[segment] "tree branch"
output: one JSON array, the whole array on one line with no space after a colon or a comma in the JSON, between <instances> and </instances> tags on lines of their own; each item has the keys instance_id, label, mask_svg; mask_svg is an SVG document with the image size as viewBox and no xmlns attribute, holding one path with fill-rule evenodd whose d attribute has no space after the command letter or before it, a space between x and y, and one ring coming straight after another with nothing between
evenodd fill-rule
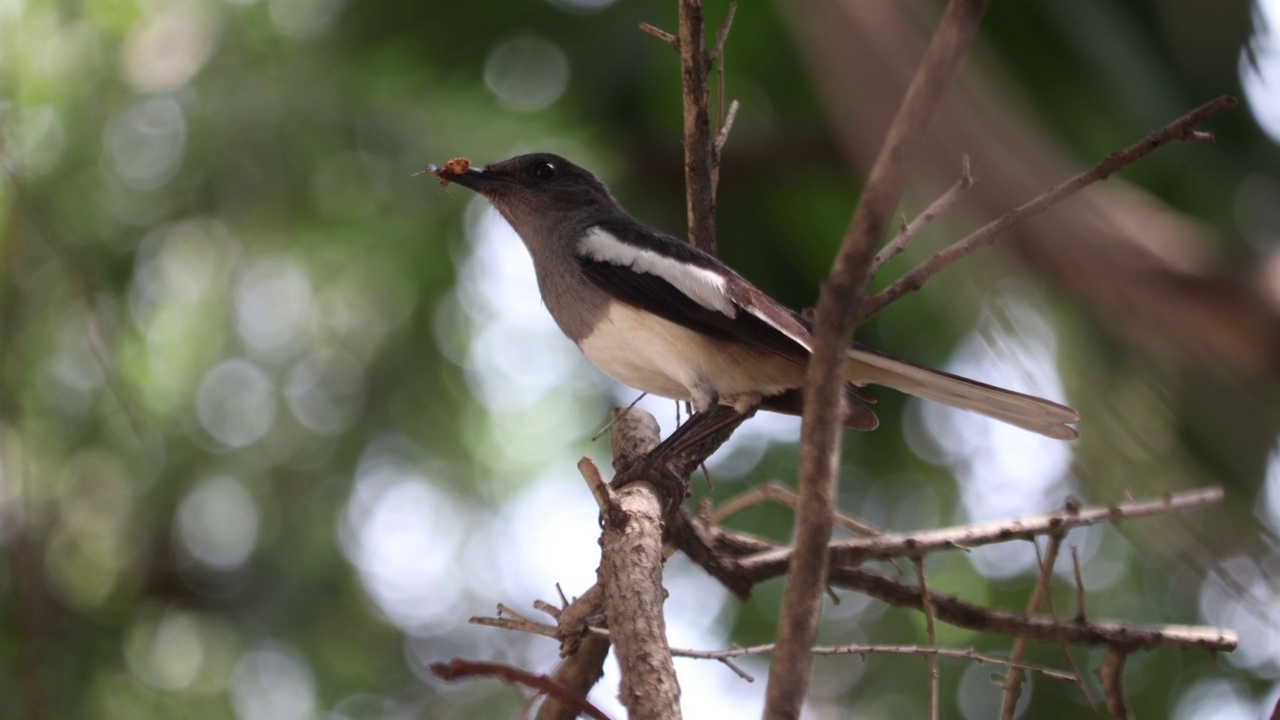
<instances>
[{"instance_id":1,"label":"tree branch","mask_svg":"<svg viewBox=\"0 0 1280 720\"><path fill-rule=\"evenodd\" d=\"M589 636L584 638L577 652L562 661L551 676L552 680L580 697L585 697L603 675L603 666L611 646L609 639L597 636ZM551 696L542 704L536 716L536 720L574 720L581 712L571 703L567 703L557 697Z\"/></svg>"},{"instance_id":2,"label":"tree branch","mask_svg":"<svg viewBox=\"0 0 1280 720\"><path fill-rule=\"evenodd\" d=\"M1055 563L1061 547L1062 533L1049 535L1047 546L1043 555L1040 559L1040 571L1030 597L1026 605L1026 614L1030 615L1038 610L1044 596L1048 593ZM1019 668L1013 668L1007 675L1002 685L1003 693L1000 715L1000 720L1013 720L1017 704L1021 694L1023 674ZM1023 637L1017 637L1014 641L1011 657L1015 662L1020 662L1024 656L1027 640ZM1037 545L1037 556L1040 554Z\"/></svg>"},{"instance_id":3,"label":"tree branch","mask_svg":"<svg viewBox=\"0 0 1280 720\"><path fill-rule=\"evenodd\" d=\"M1072 528L1181 511L1221 502L1224 496L1222 487L1214 487L1170 494L1157 500L1127 501L1112 505L1081 508L1069 507L1059 512L1012 520L928 530L911 533L886 533L878 535L837 540L830 543L828 551L831 562L846 565L858 565L868 560L901 557L916 557L939 550L964 549L1016 539L1031 539L1038 535L1062 533ZM756 581L783 573L796 552L793 548L780 548L742 559L741 568Z\"/></svg>"},{"instance_id":4,"label":"tree branch","mask_svg":"<svg viewBox=\"0 0 1280 720\"><path fill-rule=\"evenodd\" d=\"M1173 140L1208 141L1213 135L1194 130L1195 125L1223 110L1237 106L1236 98L1222 96L1190 112L1158 130L1151 132L1141 140L1122 151L1113 153L1093 167L1051 188L1029 202L1008 212L923 262L882 291L867 299L862 307L860 320L864 321L905 294L920 289L928 279L956 261L977 249L993 243L1000 235L1024 221L1037 216L1095 182L1104 179Z\"/></svg>"},{"instance_id":5,"label":"tree branch","mask_svg":"<svg viewBox=\"0 0 1280 720\"><path fill-rule=\"evenodd\" d=\"M683 141L685 153L685 178L687 202L688 241L696 247L714 254L716 248L713 149L708 107L709 101L708 74L711 61L706 48L702 0L679 0L679 18L678 47L681 57L684 102Z\"/></svg>"},{"instance_id":6,"label":"tree branch","mask_svg":"<svg viewBox=\"0 0 1280 720\"><path fill-rule=\"evenodd\" d=\"M816 656L865 655L871 654L932 656L971 660L979 664L990 664L1020 669L1056 679L1068 681L1075 680L1071 674L1045 667L1030 665L995 656L980 653L972 648L962 650L908 645L866 645L856 644L843 646L815 646L811 652ZM774 643L748 647L737 647L725 650L707 651L680 649L672 649L673 656L700 659L722 659L770 654L775 649Z\"/></svg>"},{"instance_id":7,"label":"tree branch","mask_svg":"<svg viewBox=\"0 0 1280 720\"><path fill-rule=\"evenodd\" d=\"M1052 616L1034 616L986 608L946 596L931 594L930 601L937 619L964 628L1012 636L1025 636L1033 640L1095 646L1100 645L1140 648L1163 646L1204 649L1213 652L1233 650L1238 640L1230 631L1207 627L1171 626L1142 627L1103 621L1060 621ZM747 560L771 554L790 552L767 541L742 533L711 527L696 533L682 533L672 539L679 543L707 540L707 548L690 548L689 556L702 564L697 558L711 556L718 562L713 577L729 577L728 588L758 583L787 571L786 562L775 563L765 572L747 567ZM860 591L889 604L921 610L924 606L919 586L841 562L830 569L831 584ZM1158 507L1181 510L1200 504L1187 502L1199 493L1205 501L1221 500L1221 489L1213 488L1197 493L1184 493L1161 500L1121 504L1125 509L1112 522L1156 513ZM1004 539L1018 539L1026 528L1025 521L1012 521L1008 526L1018 529ZM681 514L690 523L697 526L700 522ZM1085 509L1080 514L1091 515L1093 509Z\"/></svg>"},{"instance_id":8,"label":"tree branch","mask_svg":"<svg viewBox=\"0 0 1280 720\"><path fill-rule=\"evenodd\" d=\"M967 190L973 186L975 180L971 173L970 160L966 155L962 161L962 172L959 179L910 223L903 226L900 230L873 258L869 271L869 276L874 277L887 262L905 250L906 246L938 217L958 204Z\"/></svg>"},{"instance_id":9,"label":"tree branch","mask_svg":"<svg viewBox=\"0 0 1280 720\"><path fill-rule=\"evenodd\" d=\"M1124 649L1114 647L1109 649L1102 665L1098 671L1107 705L1108 710L1112 717L1121 720L1128 720L1131 716L1124 693L1123 684L1123 671L1128 652Z\"/></svg>"},{"instance_id":10,"label":"tree branch","mask_svg":"<svg viewBox=\"0 0 1280 720\"><path fill-rule=\"evenodd\" d=\"M951 0L879 153L832 271L824 283L814 323L814 349L807 373L799 487L801 500L797 510L794 559L784 591L775 659L771 666L765 713L766 718L797 718L807 691L821 595L826 583L826 546L831 534L836 479L840 462L839 436L842 428L844 352L851 343L858 315L856 303L865 286L874 249L882 237L903 192L912 154L978 29L987 0Z\"/></svg>"},{"instance_id":11,"label":"tree branch","mask_svg":"<svg viewBox=\"0 0 1280 720\"><path fill-rule=\"evenodd\" d=\"M667 641L663 605L666 594L662 584L663 556L663 512L673 504L661 495L654 483L635 481L604 495L600 506L604 527L601 539L602 554L597 583L604 588L605 606L622 678L619 696L631 718L660 720L680 717L679 686ZM659 430L656 420L648 413L634 408L617 418L611 435L615 465L626 467L658 445Z\"/></svg>"}]
</instances>

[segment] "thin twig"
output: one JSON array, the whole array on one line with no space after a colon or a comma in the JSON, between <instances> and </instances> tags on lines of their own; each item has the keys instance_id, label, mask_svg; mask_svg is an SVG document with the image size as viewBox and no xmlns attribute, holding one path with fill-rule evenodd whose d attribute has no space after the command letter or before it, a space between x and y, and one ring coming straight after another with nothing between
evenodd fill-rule
<instances>
[{"instance_id":1,"label":"thin twig","mask_svg":"<svg viewBox=\"0 0 1280 720\"><path fill-rule=\"evenodd\" d=\"M714 49L710 54L710 59L716 63L717 71L717 120L722 130L726 123L723 104L725 95L724 74L724 48L737 8L737 3L730 3L726 17L722 21L717 32L717 41Z\"/></svg>"},{"instance_id":2,"label":"thin twig","mask_svg":"<svg viewBox=\"0 0 1280 720\"><path fill-rule=\"evenodd\" d=\"M786 488L772 483L766 483L731 498L716 507L708 516L709 523L718 524L747 508L766 501L771 501L795 510L800 496ZM857 535L873 536L882 535L882 531L862 521L845 514L837 512L833 518L835 526Z\"/></svg>"},{"instance_id":3,"label":"thin twig","mask_svg":"<svg viewBox=\"0 0 1280 720\"><path fill-rule=\"evenodd\" d=\"M1048 607L1050 616L1053 621L1055 629L1055 639L1070 670L1077 677L1077 686L1093 709L1093 703L1075 661L1070 652L1067 641L1059 630L1062 626L1051 592L1045 596L1046 603ZM1072 507L1069 502L1068 508Z\"/></svg>"},{"instance_id":4,"label":"thin twig","mask_svg":"<svg viewBox=\"0 0 1280 720\"><path fill-rule=\"evenodd\" d=\"M1173 625L1163 626L1141 626L1115 622L1093 621L1083 624L1064 624L1051 617L1033 616L987 608L948 596L934 594L931 598L937 619L962 628L1014 637L1025 636L1033 640L1091 646L1120 645L1137 649L1158 647L1197 648L1212 652L1230 652L1239 641L1233 632L1222 628ZM708 526L682 512L676 516L673 539L691 559L739 597L745 597L751 587L786 571L786 563L770 568L768 572L749 571L741 560L783 549L772 543L751 535ZM830 570L831 585L859 591L891 605L919 609L923 606L919 587L884 574L847 564L834 563Z\"/></svg>"},{"instance_id":5,"label":"thin twig","mask_svg":"<svg viewBox=\"0 0 1280 720\"><path fill-rule=\"evenodd\" d=\"M1076 587L1076 591L1077 607L1074 621L1081 622L1087 621L1086 597L1079 555L1077 546L1072 545L1071 550L1073 565L1073 570Z\"/></svg>"},{"instance_id":6,"label":"thin twig","mask_svg":"<svg viewBox=\"0 0 1280 720\"><path fill-rule=\"evenodd\" d=\"M931 599L937 619L964 629L1010 636L1025 636L1033 640L1085 646L1116 646L1140 649L1160 647L1195 648L1211 652L1230 652L1238 645L1238 638L1234 632L1222 628L1176 625L1141 626L1111 621L1095 620L1081 624L1059 622L1056 618L1040 615L1034 616L983 607L946 595L932 594ZM914 583L905 582L874 571L840 566L831 570L831 584L860 591L892 605L922 609L922 600L919 589Z\"/></svg>"},{"instance_id":7,"label":"thin twig","mask_svg":"<svg viewBox=\"0 0 1280 720\"><path fill-rule=\"evenodd\" d=\"M639 22L639 29L663 41L678 51L680 46L678 37L670 33L660 29L646 22Z\"/></svg>"},{"instance_id":8,"label":"thin twig","mask_svg":"<svg viewBox=\"0 0 1280 720\"><path fill-rule=\"evenodd\" d=\"M959 203L966 191L976 182L971 173L970 157L966 154L962 159L962 171L959 179L910 223L903 224L899 231L873 258L868 275L873 278L887 262L905 250L906 246L936 219Z\"/></svg>"},{"instance_id":9,"label":"thin twig","mask_svg":"<svg viewBox=\"0 0 1280 720\"><path fill-rule=\"evenodd\" d=\"M717 180L720 161L723 148L726 143L741 104L736 100L730 102L728 111L718 132L714 142L715 162L715 166L717 170Z\"/></svg>"},{"instance_id":10,"label":"thin twig","mask_svg":"<svg viewBox=\"0 0 1280 720\"><path fill-rule=\"evenodd\" d=\"M1195 130L1194 126L1222 110L1237 106L1236 98L1222 96L1188 113L1122 151L1113 153L1090 169L1051 188L1027 203L1014 209L932 256L904 275L887 288L865 300L862 306L859 321L864 321L907 293L920 289L928 279L956 261L977 249L990 244L1011 228L1038 215L1097 181L1102 180L1173 140L1206 141L1213 136Z\"/></svg>"},{"instance_id":11,"label":"thin twig","mask_svg":"<svg viewBox=\"0 0 1280 720\"><path fill-rule=\"evenodd\" d=\"M560 629L555 625L511 618L482 616L473 616L467 620L471 624L533 634L555 639L559 637ZM611 635L608 630L596 627L586 627L582 637L596 637L607 638Z\"/></svg>"},{"instance_id":12,"label":"thin twig","mask_svg":"<svg viewBox=\"0 0 1280 720\"><path fill-rule=\"evenodd\" d=\"M1050 534L1043 557L1038 557L1040 570L1026 605L1026 614L1030 615L1037 612L1044 596L1048 592L1053 570L1060 549L1063 533ZM1022 672L1014 667L1007 675L1003 684L1003 695L1000 716L1000 720L1013 720L1022 685ZM1017 637L1014 641L1010 657L1015 661L1021 661L1024 656L1027 642L1024 637ZM1033 542L1038 556L1040 556L1039 546Z\"/></svg>"},{"instance_id":13,"label":"thin twig","mask_svg":"<svg viewBox=\"0 0 1280 720\"><path fill-rule=\"evenodd\" d=\"M506 683L523 686L556 698L562 702L572 705L578 713L597 720L610 720L607 716L583 696L564 686L549 676L535 674L513 666L490 662L473 661L456 658L449 663L436 663L429 666L430 673L443 680L452 681L477 677L494 677Z\"/></svg>"},{"instance_id":14,"label":"thin twig","mask_svg":"<svg viewBox=\"0 0 1280 720\"><path fill-rule=\"evenodd\" d=\"M818 556L826 557L828 552L832 563L856 564L871 559L886 559L894 557L912 557L939 550L967 548L1064 531L1071 528L1182 511L1221 502L1224 495L1220 486L1169 494L1156 500L1129 501L1107 506L1095 506L1012 520L929 530L913 533L886 533L876 536L835 540ZM794 552L793 548L779 548L743 559L741 565L745 572L771 577L784 571Z\"/></svg>"},{"instance_id":15,"label":"thin twig","mask_svg":"<svg viewBox=\"0 0 1280 720\"><path fill-rule=\"evenodd\" d=\"M620 413L613 413L608 423L590 437L593 442L598 439L606 432L611 429L620 416ZM638 404L638 402L649 394L646 392L641 392L631 403L622 410L622 414L628 412Z\"/></svg>"},{"instance_id":16,"label":"thin twig","mask_svg":"<svg viewBox=\"0 0 1280 720\"><path fill-rule=\"evenodd\" d=\"M930 677L929 686L929 720L939 720L939 688L940 674L938 664L937 642L933 608L926 581L926 575L923 557L917 557L913 559L917 575L922 599L923 611L925 616L928 645L930 649L935 651L928 654L929 673Z\"/></svg>"},{"instance_id":17,"label":"thin twig","mask_svg":"<svg viewBox=\"0 0 1280 720\"><path fill-rule=\"evenodd\" d=\"M1007 658L981 654L974 649L955 649L912 646L878 645L849 645L845 646L816 646L812 648L813 655L826 656L855 655L863 656L879 654L886 655L905 655L936 656L975 661L979 664L990 664L1008 667L1016 667L1022 670L1039 674L1050 678L1069 681L1073 679L1069 674L1050 668L1014 662ZM774 652L774 643L747 647L736 647L728 650L708 651L673 649L672 654L678 657L721 660L734 657L764 655Z\"/></svg>"},{"instance_id":18,"label":"thin twig","mask_svg":"<svg viewBox=\"0 0 1280 720\"><path fill-rule=\"evenodd\" d=\"M1098 670L1108 710L1112 717L1121 720L1127 720L1131 717L1123 689L1123 672L1128 653L1127 649L1120 647L1110 647L1102 665Z\"/></svg>"},{"instance_id":19,"label":"thin twig","mask_svg":"<svg viewBox=\"0 0 1280 720\"><path fill-rule=\"evenodd\" d=\"M826 549L832 530L837 478L840 466L845 358L860 314L857 304L867 280L870 262L905 188L909 163L946 90L951 84L979 26L987 0L951 0L883 143L830 274L823 284L814 323L814 346L805 384L801 458L798 483L801 499L796 515L795 549L783 595L777 638L778 649L770 671L764 718L797 718L808 691L812 657L811 652L827 574Z\"/></svg>"}]
</instances>

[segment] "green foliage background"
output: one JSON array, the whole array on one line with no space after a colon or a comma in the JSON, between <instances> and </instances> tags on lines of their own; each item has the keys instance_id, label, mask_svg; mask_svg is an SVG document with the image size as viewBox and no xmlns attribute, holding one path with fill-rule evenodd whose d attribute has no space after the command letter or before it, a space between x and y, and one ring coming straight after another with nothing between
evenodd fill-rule
<instances>
[{"instance_id":1,"label":"green foliage background","mask_svg":"<svg viewBox=\"0 0 1280 720\"><path fill-rule=\"evenodd\" d=\"M640 20L674 30L676 4L620 1L591 8L556 2L346 3L336 0L18 0L0 4L1 235L0 481L0 668L0 718L511 717L523 697L491 681L450 688L424 677L423 663L462 655L552 667L552 642L477 632L465 619L492 611L492 597L476 589L519 569L487 567L481 537L426 553L447 579L448 619L417 626L389 622L343 549L362 463L388 448L428 486L439 517L492 518L546 475L572 478L576 456L604 452L587 440L613 401L600 384L550 397L565 423L546 421L539 406L503 412L483 404L460 359L475 338L454 286L469 253L466 192L409 175L427 163L463 154L479 164L538 147L564 153L599 172L636 216L673 231L683 226L678 62L669 48L636 29ZM745 103L725 158L719 216L722 255L749 278L797 308L811 304L856 200L857 182L838 158L783 4L743 3L729 42L727 93ZM979 49L1003 60L1065 146L1089 162L1220 92L1238 92L1237 54L1249 38L1248 6L1233 2L1213 14L1203 47L1172 46L1161 2L994 2ZM1194 374L1112 337L1046 287L1032 291L1061 339L1057 357L1069 397L1085 410L1106 403L1120 416L1171 407L1176 449L1143 448L1141 438L1109 437L1080 446L1081 482L1099 502L1122 498L1123 488L1089 483L1090 477L1166 476L1222 483L1245 514L1259 492L1276 424L1253 429L1249 440L1222 445L1185 420ZM1245 180L1277 177L1278 153L1242 110L1215 123L1220 140L1210 151L1170 148L1125 175L1223 232L1222 255L1252 258L1262 250L1240 211ZM1201 573L1272 542L1257 523L1228 526L1192 565L1111 531L1102 544L1123 579L1093 598L1093 612L1145 622L1198 623ZM845 508L930 506L918 516L951 523L957 493L947 471L915 454L902 434L903 400L881 392L881 431L847 438ZM959 267L863 330L864 339L918 361L942 363L973 327L989 295ZM1131 663L1132 701L1138 717L1169 716L1199 680L1218 681L1245 702L1275 698L1276 661L1243 668L1196 652L1156 651ZM919 658L824 659L825 700L864 717L922 713L926 673ZM965 597L1020 609L1032 578L985 579L961 555L938 557L931 585ZM706 607L744 644L770 640L781 586L769 583L745 607L719 598ZM923 642L919 617L893 610L825 627L827 641ZM792 481L796 447L777 442L704 493L720 499L767 480ZM1028 717L1076 717L1088 711L1071 685L1037 680ZM564 90L519 106L521 67L561 55ZM783 540L791 518L785 511L750 510L737 525ZM962 716L964 665L943 663L944 716ZM987 275L1018 275L1019 268L992 251L970 261ZM942 641L1000 652L1005 642L952 631ZM218 562L199 555L192 533L231 553ZM280 302L304 314L247 315ZM495 67L501 47L534 53ZM1274 406L1275 386L1263 386L1252 400ZM1072 607L1070 584L1058 583L1059 607ZM1058 664L1057 649L1039 648L1035 661ZM1258 598L1259 613L1276 625L1275 607ZM496 597L525 608L533 597L503 595ZM707 16L718 21L727 6L712 1ZM517 79L503 96L503 66Z\"/></svg>"}]
</instances>

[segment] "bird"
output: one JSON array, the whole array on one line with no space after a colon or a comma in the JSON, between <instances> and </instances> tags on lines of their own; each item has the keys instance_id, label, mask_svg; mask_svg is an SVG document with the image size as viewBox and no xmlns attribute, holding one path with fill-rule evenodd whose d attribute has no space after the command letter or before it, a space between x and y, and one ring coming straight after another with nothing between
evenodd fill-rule
<instances>
[{"instance_id":1,"label":"bird","mask_svg":"<svg viewBox=\"0 0 1280 720\"><path fill-rule=\"evenodd\" d=\"M515 230L531 256L542 301L559 328L597 368L621 383L643 392L690 403L702 413L722 403L744 413L754 408L801 415L806 368L813 346L812 325L805 317L773 299L719 259L675 237L649 227L626 212L603 183L591 172L552 153L531 153L478 168L462 157L421 171L439 176L441 184L456 183L484 197ZM855 342L848 348L844 379L848 393L872 402L863 385L880 385L944 405L975 412L1053 439L1076 440L1078 413L1070 407L909 362ZM877 417L864 403L848 402L843 425L870 431L878 426Z\"/></svg>"}]
</instances>

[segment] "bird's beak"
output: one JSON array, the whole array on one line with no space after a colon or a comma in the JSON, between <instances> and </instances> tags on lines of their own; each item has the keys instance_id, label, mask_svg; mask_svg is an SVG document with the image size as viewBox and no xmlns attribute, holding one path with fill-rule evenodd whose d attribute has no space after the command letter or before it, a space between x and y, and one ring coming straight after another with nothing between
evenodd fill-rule
<instances>
[{"instance_id":1,"label":"bird's beak","mask_svg":"<svg viewBox=\"0 0 1280 720\"><path fill-rule=\"evenodd\" d=\"M442 171L437 174L443 182L454 182L483 195L486 190L501 182L498 177L482 168L470 168L461 173L451 173Z\"/></svg>"},{"instance_id":2,"label":"bird's beak","mask_svg":"<svg viewBox=\"0 0 1280 720\"><path fill-rule=\"evenodd\" d=\"M425 168L414 175L432 174L438 177L442 187L451 182L456 182L465 187L483 195L503 180L502 175L497 175L485 168L474 168L466 158L459 157L449 161L442 166L428 164Z\"/></svg>"}]
</instances>

